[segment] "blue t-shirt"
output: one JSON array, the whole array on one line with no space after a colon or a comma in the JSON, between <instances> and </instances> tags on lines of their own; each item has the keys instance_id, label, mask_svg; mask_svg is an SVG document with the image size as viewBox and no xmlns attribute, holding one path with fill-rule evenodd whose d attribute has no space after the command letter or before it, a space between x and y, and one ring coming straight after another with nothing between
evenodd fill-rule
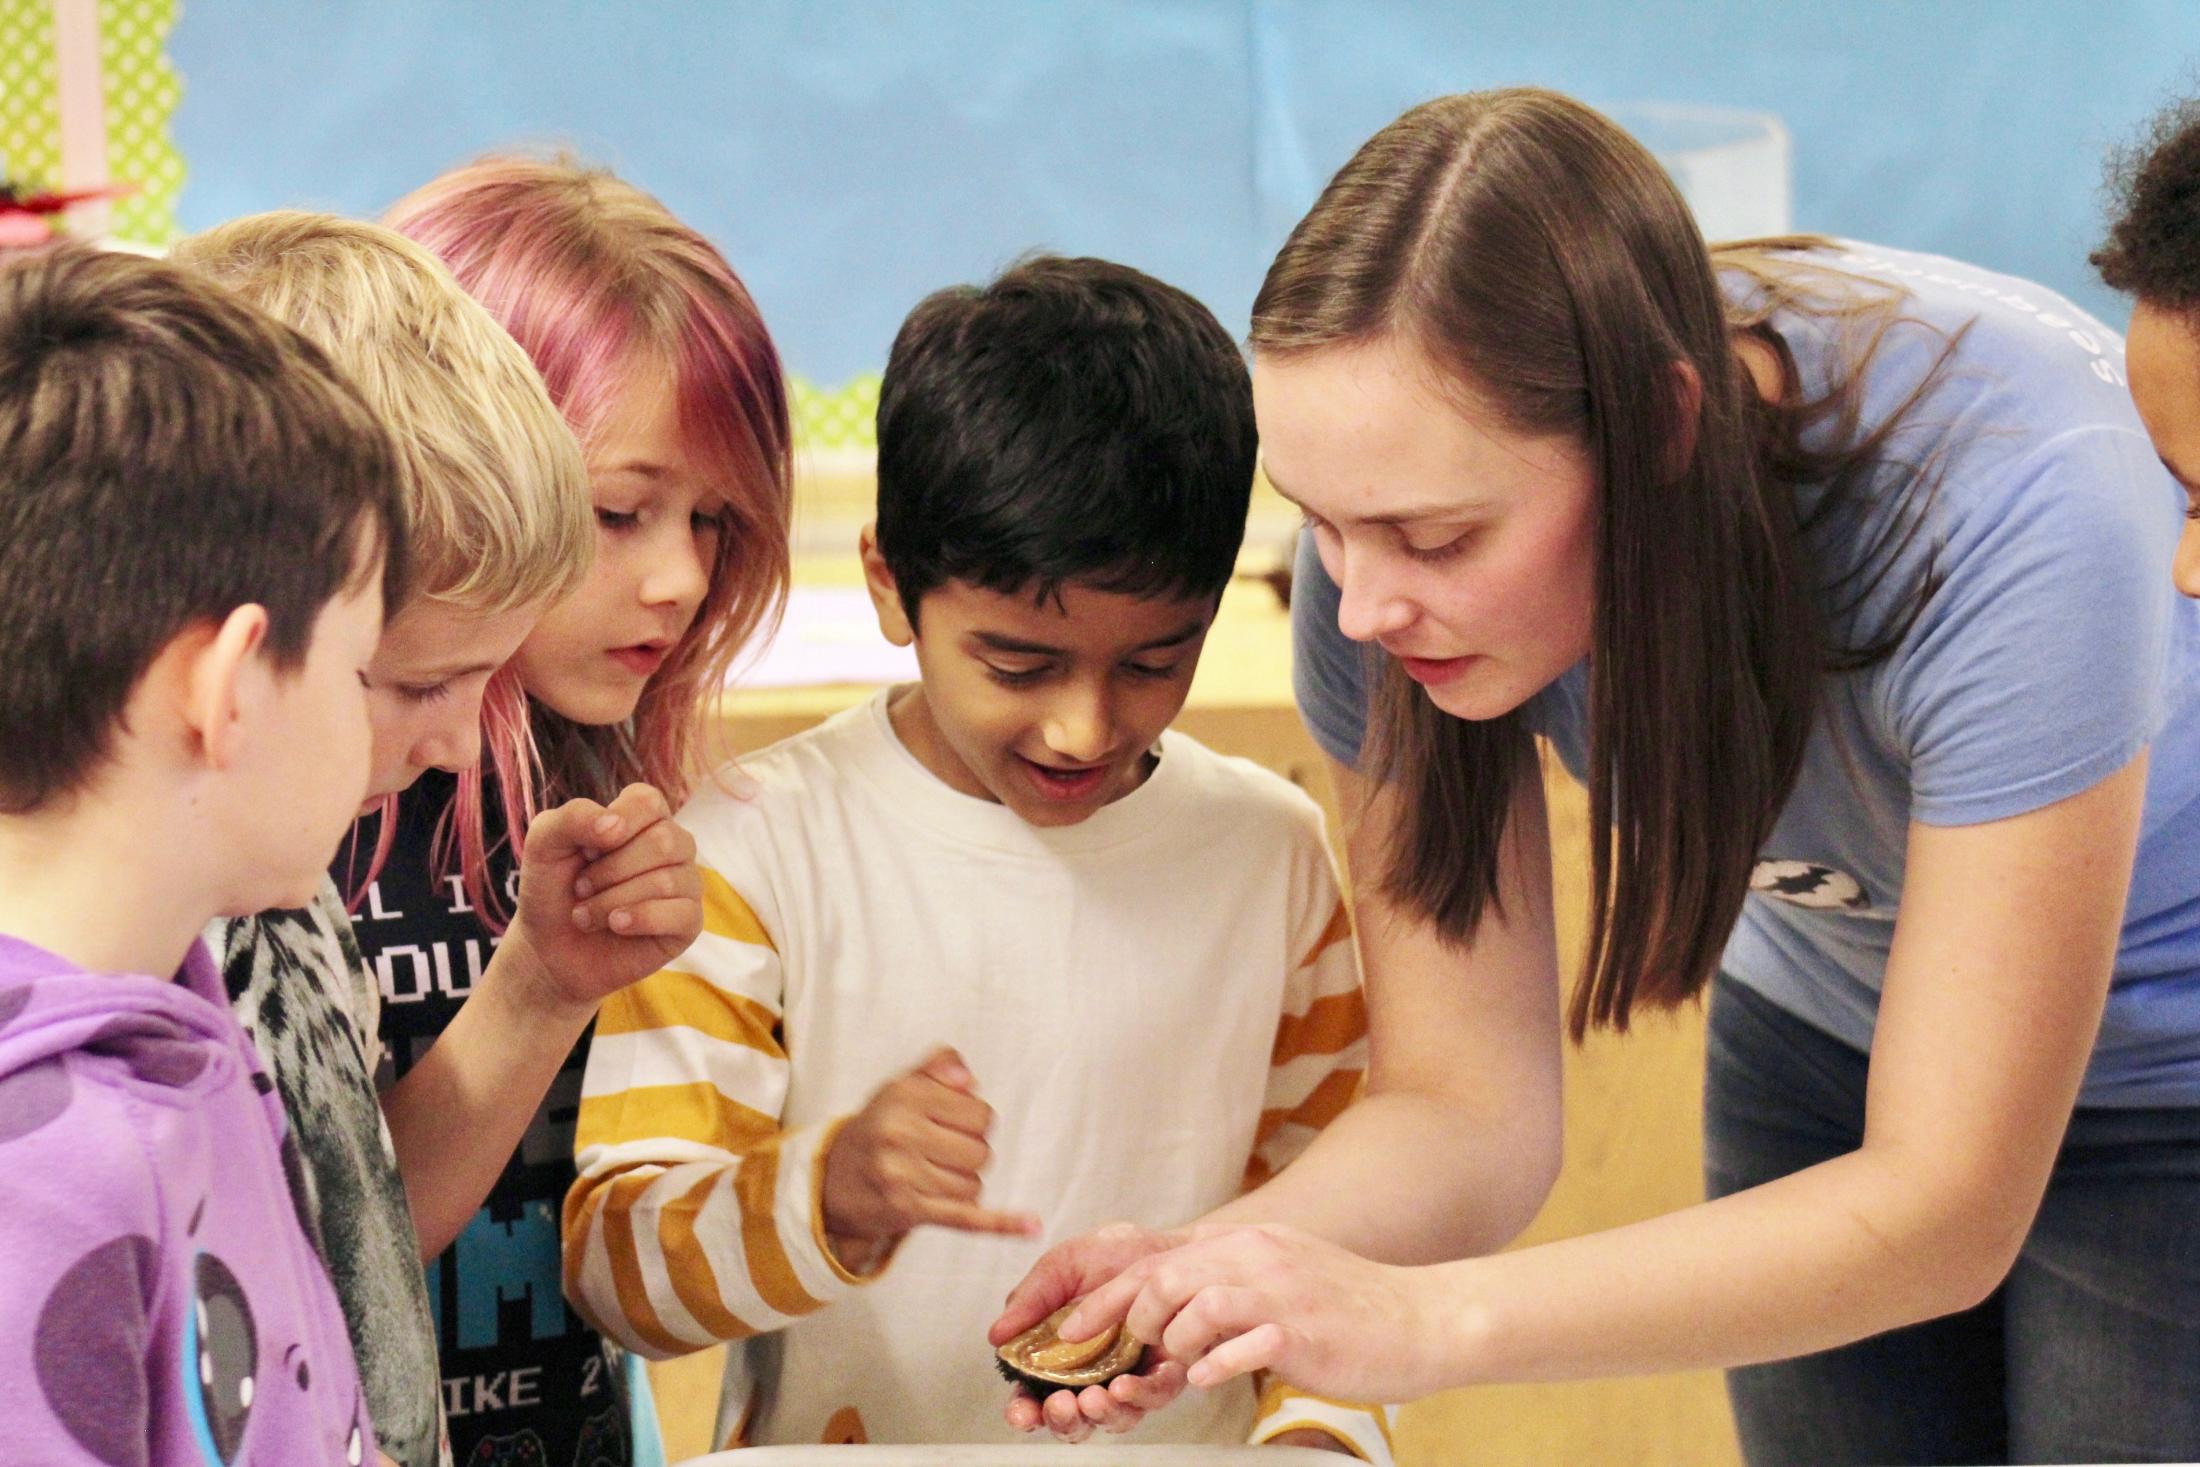
<instances>
[{"instance_id":1,"label":"blue t-shirt","mask_svg":"<svg viewBox=\"0 0 2200 1467\"><path fill-rule=\"evenodd\" d=\"M2184 499L2159 464L2126 394L2121 338L2045 287L1932 256L1848 243L1809 259L1908 290L1904 323L1890 330L1867 373L1863 421L1880 423L1922 382L1952 338L1957 343L1940 376L1894 434L1878 486L1812 532L1821 566L1839 573L1907 512L1924 516L1872 594L1833 630L1848 641L1885 624L1928 555L1943 579L1891 657L1861 672L1831 677L1796 786L1761 852L1741 918L1724 951L1725 971L1779 1006L1860 1049L1869 1048L1903 884L1907 824L1967 825L2014 817L2083 791L2152 746L2140 848L2103 1027L2081 1093L2081 1105L2200 1105L2200 605L2176 595L2169 575ZM1337 629L1337 588L1302 541L1292 604L1299 707L1318 743L1344 763L1356 761L1365 723L1365 654ZM1579 665L1535 696L1524 712L1579 777L1589 742L1587 667ZM1856 340L1837 322L1782 312L1771 322L1788 343L1806 394L1816 396L1849 359ZM1927 462L1941 477L1928 496L1896 493ZM1721 281L1731 300L1747 300L1754 282L1731 271Z\"/></svg>"}]
</instances>

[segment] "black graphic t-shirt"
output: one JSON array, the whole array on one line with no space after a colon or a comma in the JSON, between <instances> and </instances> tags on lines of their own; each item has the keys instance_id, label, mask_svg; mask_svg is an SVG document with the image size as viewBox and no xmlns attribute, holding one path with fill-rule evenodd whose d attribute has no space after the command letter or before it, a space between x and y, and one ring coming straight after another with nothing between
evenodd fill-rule
<instances>
[{"instance_id":1,"label":"black graphic t-shirt","mask_svg":"<svg viewBox=\"0 0 2200 1467\"><path fill-rule=\"evenodd\" d=\"M455 1467L630 1467L634 1459L627 1394L616 1352L567 1306L562 1293L559 1224L563 1197L574 1179L574 1129L588 1037L584 1034L560 1072L484 1205L451 1246L426 1267L426 1285L439 1341L443 1396ZM498 941L453 875L437 880L431 858L432 832L455 792L455 777L432 770L400 799L392 854L352 915L360 949L379 986L386 1084L404 1075L448 1025L483 971ZM491 860L492 879L508 905L516 900L517 868L506 848ZM333 874L342 890L355 890L354 860L363 872L371 842L362 840L357 855L347 850Z\"/></svg>"}]
</instances>

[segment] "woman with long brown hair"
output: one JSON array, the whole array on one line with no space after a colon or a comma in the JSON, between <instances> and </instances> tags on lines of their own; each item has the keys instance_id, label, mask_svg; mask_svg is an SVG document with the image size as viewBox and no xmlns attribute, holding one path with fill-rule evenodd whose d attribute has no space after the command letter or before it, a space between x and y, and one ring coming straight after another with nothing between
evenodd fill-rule
<instances>
[{"instance_id":1,"label":"woman with long brown hair","mask_svg":"<svg viewBox=\"0 0 2200 1467\"><path fill-rule=\"evenodd\" d=\"M1002 1334L1089 1290L1065 1336L1121 1319L1171 1358L1110 1390L1011 1403L1010 1420L1067 1434L1127 1426L1179 1390L1263 1367L1317 1393L1398 1400L1470 1383L1725 1367L1751 1461L1930 1461L2200 1455L2200 613L2169 587L2178 502L2124 396L2117 338L2045 288L1932 256L1804 237L1706 248L1677 192L1644 149L1598 114L1553 93L1514 89L1422 105L1367 142L1290 236L1256 301L1251 343L1265 465L1308 523L1293 609L1300 704L1343 792L1372 1027L1369 1093L1283 1175L1184 1234L1112 1232L1062 1245L1012 1295ZM1644 1223L1492 1257L1537 1211L1558 1168L1560 1041L1712 992L1705 1204ZM1590 950L1562 1017L1537 735L1589 786L1593 836Z\"/></svg>"}]
</instances>

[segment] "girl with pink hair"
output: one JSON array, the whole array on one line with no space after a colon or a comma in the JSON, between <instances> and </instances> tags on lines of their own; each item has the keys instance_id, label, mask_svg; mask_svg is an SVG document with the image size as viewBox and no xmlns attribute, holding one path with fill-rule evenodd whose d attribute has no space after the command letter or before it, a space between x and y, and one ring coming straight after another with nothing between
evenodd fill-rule
<instances>
[{"instance_id":1,"label":"girl with pink hair","mask_svg":"<svg viewBox=\"0 0 2200 1467\"><path fill-rule=\"evenodd\" d=\"M455 1459L577 1461L646 1462L617 1355L562 1302L557 1212L573 1176L572 1129L589 1027L603 992L549 994L558 1032L521 1035L453 1022L512 908L522 836L536 812L581 794L607 800L631 785L651 785L675 809L687 794L716 693L741 650L776 623L788 587L791 450L787 396L777 353L747 290L716 249L651 197L605 172L566 161L494 156L448 173L399 203L385 221L438 255L529 354L586 453L599 540L595 564L578 591L546 613L484 698L482 766L461 776L430 773L383 813L373 860L361 859L348 884L366 889L353 925L384 991L382 1038L400 1076L434 1043L496 1047L509 1084L547 1095L514 1153L447 1135L393 1135L400 1154L429 1146L446 1153L406 1173L434 1179L409 1198L427 1256Z\"/></svg>"}]
</instances>

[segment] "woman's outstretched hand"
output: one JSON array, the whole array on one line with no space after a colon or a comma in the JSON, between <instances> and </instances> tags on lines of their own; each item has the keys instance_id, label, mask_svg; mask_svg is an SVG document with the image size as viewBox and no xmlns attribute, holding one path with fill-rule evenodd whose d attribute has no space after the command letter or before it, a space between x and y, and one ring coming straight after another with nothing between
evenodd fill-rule
<instances>
[{"instance_id":1,"label":"woman's outstretched hand","mask_svg":"<svg viewBox=\"0 0 2200 1467\"><path fill-rule=\"evenodd\" d=\"M1054 1308L1083 1291L1087 1297L1060 1327L1064 1339L1086 1338L1118 1322L1184 1371L1187 1384L1206 1390L1250 1371L1267 1370L1299 1389L1344 1400L1410 1400L1455 1383L1449 1323L1428 1272L1372 1263L1313 1236L1277 1224L1203 1225L1183 1234L1101 1233L1063 1245L1043 1258L1011 1298L1011 1309L994 1328L996 1336L1050 1299ZM1050 1409L1045 1424L1060 1429Z\"/></svg>"},{"instance_id":2,"label":"woman's outstretched hand","mask_svg":"<svg viewBox=\"0 0 2200 1467\"><path fill-rule=\"evenodd\" d=\"M1001 1315L988 1332L996 1347L1112 1278L1137 1259L1167 1250L1188 1237L1189 1233L1155 1231L1128 1224L1117 1224L1057 1245L1042 1256L1008 1297ZM1018 1386L1003 1411L1008 1424L1026 1433L1044 1426L1065 1441L1081 1441L1096 1429L1118 1434L1133 1429L1149 1411L1161 1409L1175 1399L1185 1386L1184 1366L1151 1347L1141 1370L1080 1392L1055 1391L1042 1402ZM1113 1320L1107 1319L1085 1331L1086 1338L1105 1329Z\"/></svg>"}]
</instances>

